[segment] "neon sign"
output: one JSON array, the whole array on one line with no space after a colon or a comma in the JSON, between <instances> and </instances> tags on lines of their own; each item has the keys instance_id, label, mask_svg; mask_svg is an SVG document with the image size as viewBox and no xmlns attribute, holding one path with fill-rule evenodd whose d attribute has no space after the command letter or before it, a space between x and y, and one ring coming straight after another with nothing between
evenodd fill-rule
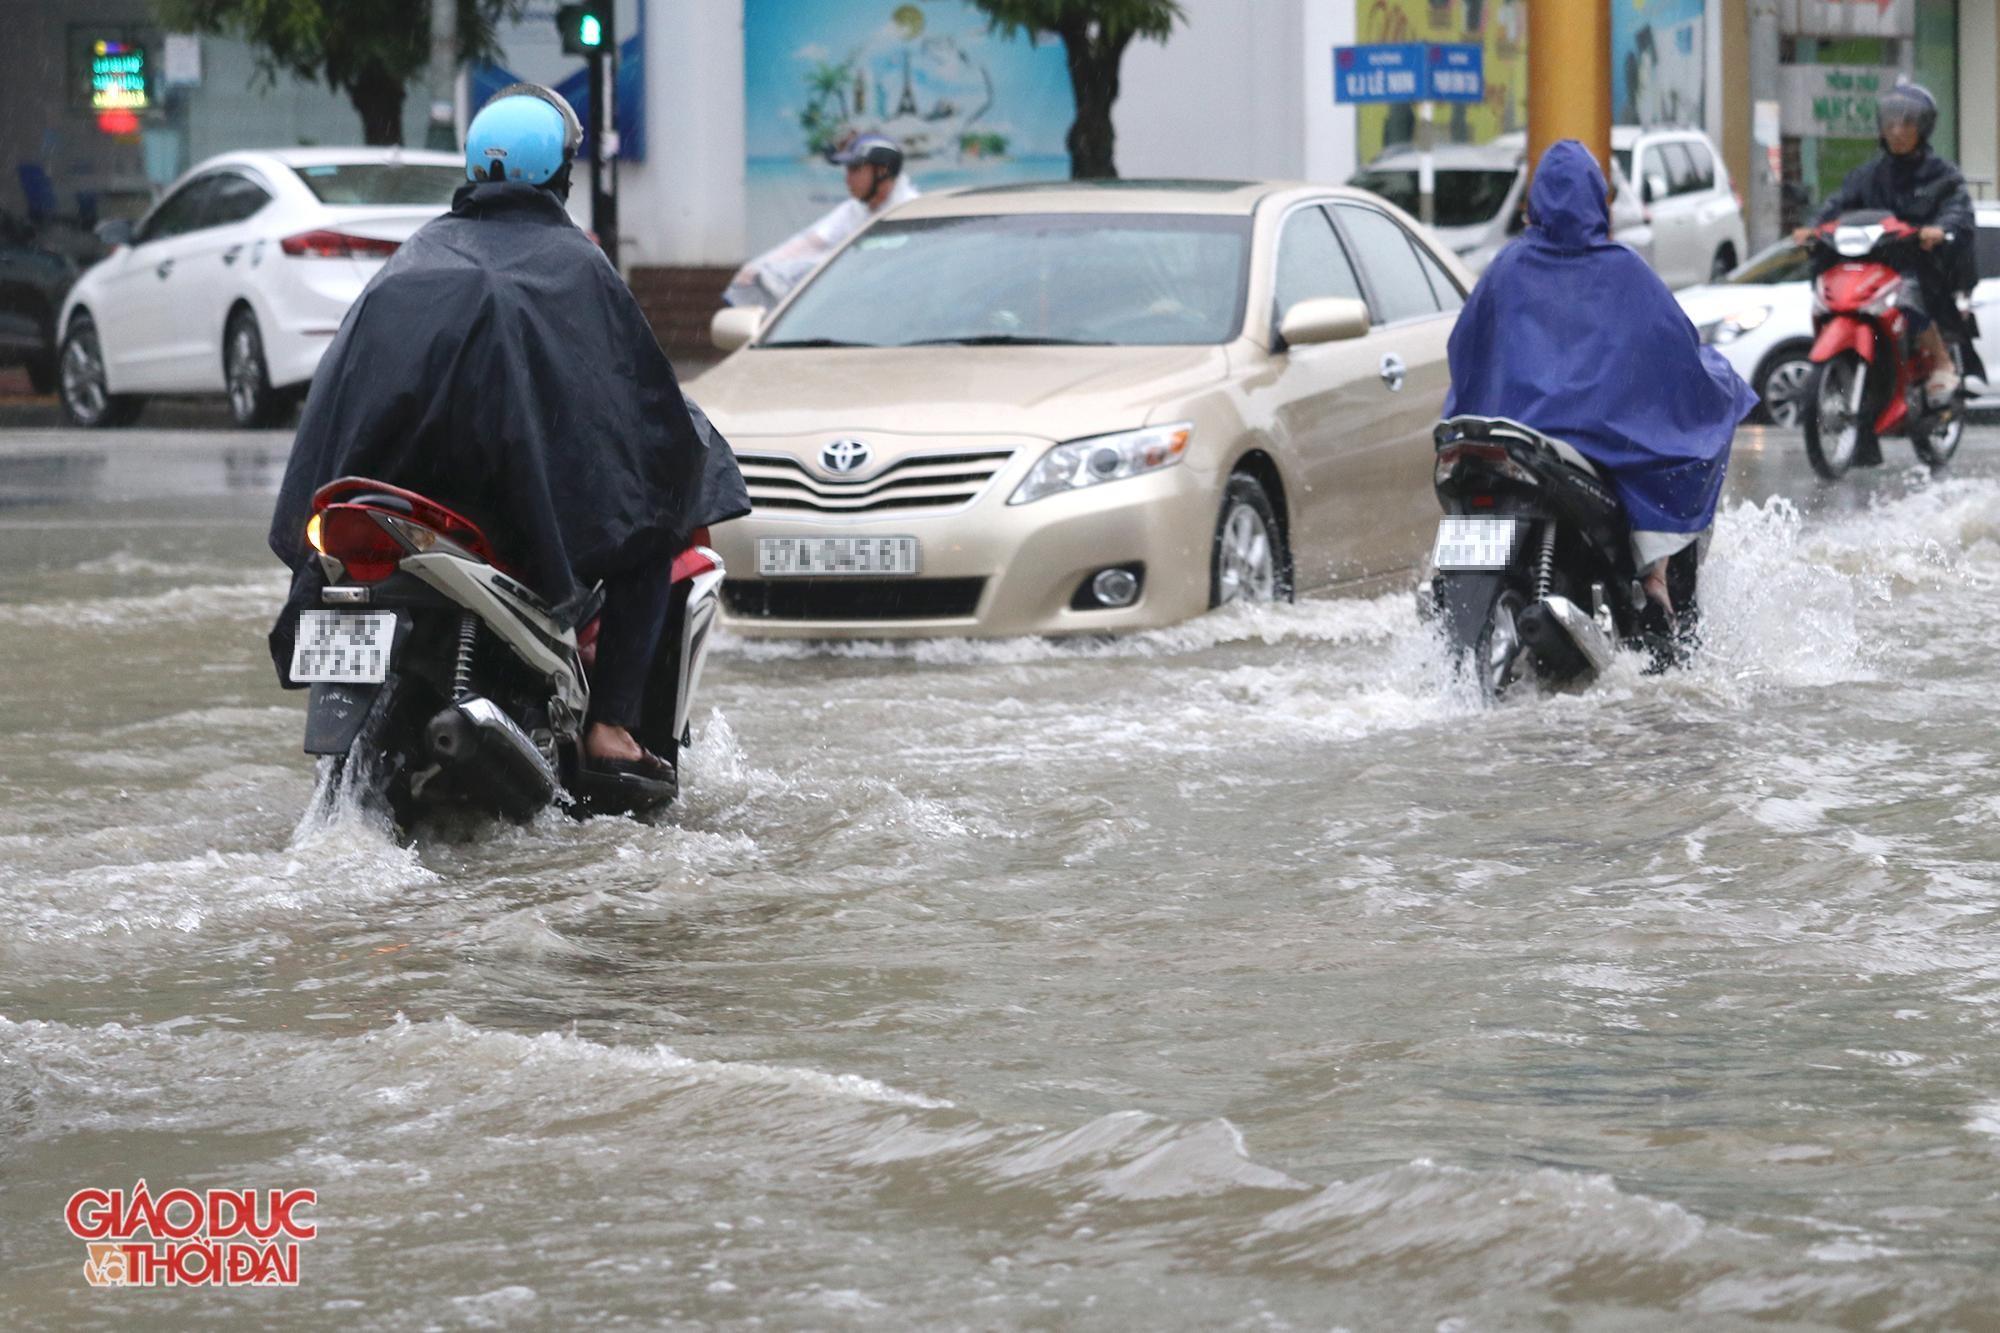
<instances>
[{"instance_id":1,"label":"neon sign","mask_svg":"<svg viewBox=\"0 0 2000 1333\"><path fill-rule=\"evenodd\" d=\"M91 44L89 81L90 105L94 111L139 111L151 107L148 89L148 55L144 46L124 41L101 39Z\"/></svg>"}]
</instances>

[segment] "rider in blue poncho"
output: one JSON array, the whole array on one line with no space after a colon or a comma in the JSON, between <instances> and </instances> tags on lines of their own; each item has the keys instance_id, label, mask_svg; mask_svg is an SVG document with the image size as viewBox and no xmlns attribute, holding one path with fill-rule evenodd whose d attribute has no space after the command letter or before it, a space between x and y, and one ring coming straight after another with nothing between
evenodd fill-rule
<instances>
[{"instance_id":1,"label":"rider in blue poncho","mask_svg":"<svg viewBox=\"0 0 2000 1333\"><path fill-rule=\"evenodd\" d=\"M1757 404L1756 395L1715 350L1701 345L1696 330L1662 281L1633 250L1610 239L1606 181L1597 163L1581 143L1568 139L1550 146L1536 170L1529 196L1529 228L1496 257L1471 294L1448 342L1452 385L1444 413L1506 417L1569 443L1602 469L1620 495L1633 529L1635 560L1649 594L1671 618L1676 604L1691 609L1700 535L1713 523L1735 427Z\"/></svg>"}]
</instances>

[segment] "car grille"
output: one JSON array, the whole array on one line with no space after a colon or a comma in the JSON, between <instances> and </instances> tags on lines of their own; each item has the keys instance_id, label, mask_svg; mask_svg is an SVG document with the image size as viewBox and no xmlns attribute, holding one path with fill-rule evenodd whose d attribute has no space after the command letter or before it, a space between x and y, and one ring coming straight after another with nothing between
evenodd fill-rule
<instances>
[{"instance_id":1,"label":"car grille","mask_svg":"<svg viewBox=\"0 0 2000 1333\"><path fill-rule=\"evenodd\" d=\"M741 618L792 621L886 621L967 618L975 615L986 580L982 578L926 579L869 579L855 580L804 578L776 580L726 580L722 591L728 612Z\"/></svg>"},{"instance_id":2,"label":"car grille","mask_svg":"<svg viewBox=\"0 0 2000 1333\"><path fill-rule=\"evenodd\" d=\"M996 450L914 456L897 461L865 478L830 480L811 472L803 462L784 455L738 454L738 459L754 511L783 510L833 514L855 514L908 509L953 508L972 502L1013 455L1011 449Z\"/></svg>"}]
</instances>

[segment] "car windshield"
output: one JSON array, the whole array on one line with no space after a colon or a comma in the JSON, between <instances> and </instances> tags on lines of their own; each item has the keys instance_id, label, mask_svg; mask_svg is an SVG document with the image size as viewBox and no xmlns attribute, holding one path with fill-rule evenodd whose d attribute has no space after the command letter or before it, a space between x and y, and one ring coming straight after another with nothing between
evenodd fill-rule
<instances>
[{"instance_id":1,"label":"car windshield","mask_svg":"<svg viewBox=\"0 0 2000 1333\"><path fill-rule=\"evenodd\" d=\"M1515 169L1439 169L1435 175L1435 225L1447 227L1475 226L1491 221L1503 209L1517 175ZM1356 187L1376 194L1414 216L1419 213L1418 183L1416 170L1373 167L1359 174L1350 182Z\"/></svg>"},{"instance_id":2,"label":"car windshield","mask_svg":"<svg viewBox=\"0 0 2000 1333\"><path fill-rule=\"evenodd\" d=\"M1731 284L1769 284L1808 281L1811 276L1811 260L1807 251L1785 239L1755 255L1727 275L1724 281Z\"/></svg>"},{"instance_id":3,"label":"car windshield","mask_svg":"<svg viewBox=\"0 0 2000 1333\"><path fill-rule=\"evenodd\" d=\"M1248 218L1212 215L1026 214L882 222L871 228L828 263L760 338L758 346L973 344L1053 344L1184 345L1225 343L1241 330L1251 224Z\"/></svg>"},{"instance_id":4,"label":"car windshield","mask_svg":"<svg viewBox=\"0 0 2000 1333\"><path fill-rule=\"evenodd\" d=\"M409 206L418 205L448 207L457 188L467 182L464 168L454 165L387 163L324 163L293 167L298 175L321 203L336 206Z\"/></svg>"},{"instance_id":5,"label":"car windshield","mask_svg":"<svg viewBox=\"0 0 2000 1333\"><path fill-rule=\"evenodd\" d=\"M1612 154L1613 159L1620 175L1629 182L1632 178L1632 149L1615 149Z\"/></svg>"}]
</instances>

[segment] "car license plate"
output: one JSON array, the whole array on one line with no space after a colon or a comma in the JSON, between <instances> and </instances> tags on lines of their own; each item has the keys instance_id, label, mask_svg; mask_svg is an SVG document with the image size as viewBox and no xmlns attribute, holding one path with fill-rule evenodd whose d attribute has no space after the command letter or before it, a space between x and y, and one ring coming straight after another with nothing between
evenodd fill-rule
<instances>
[{"instance_id":1,"label":"car license plate","mask_svg":"<svg viewBox=\"0 0 2000 1333\"><path fill-rule=\"evenodd\" d=\"M307 610L301 611L290 675L295 682L380 683L386 679L397 621L394 612L357 613Z\"/></svg>"},{"instance_id":2,"label":"car license plate","mask_svg":"<svg viewBox=\"0 0 2000 1333\"><path fill-rule=\"evenodd\" d=\"M759 577L828 576L915 576L919 567L919 546L916 537L907 536L882 537L760 538L756 546Z\"/></svg>"},{"instance_id":3,"label":"car license plate","mask_svg":"<svg viewBox=\"0 0 2000 1333\"><path fill-rule=\"evenodd\" d=\"M1433 566L1439 570L1466 569L1500 569L1508 566L1512 555L1516 524L1514 519L1446 518L1440 522L1433 554Z\"/></svg>"}]
</instances>

